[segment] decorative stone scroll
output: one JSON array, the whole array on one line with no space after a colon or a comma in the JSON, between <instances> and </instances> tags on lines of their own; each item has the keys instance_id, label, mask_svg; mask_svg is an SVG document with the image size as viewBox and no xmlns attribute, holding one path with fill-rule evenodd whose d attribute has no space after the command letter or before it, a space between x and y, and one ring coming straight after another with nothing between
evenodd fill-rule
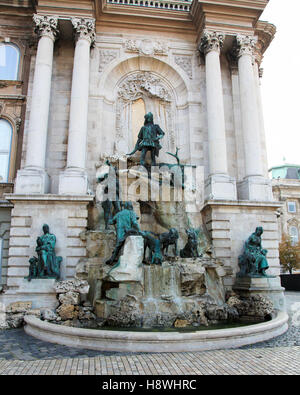
<instances>
[{"instance_id":1,"label":"decorative stone scroll","mask_svg":"<svg viewBox=\"0 0 300 395\"><path fill-rule=\"evenodd\" d=\"M39 36L47 36L53 40L55 40L58 36L59 32L58 31L58 18L53 16L44 16L36 14L33 15L33 20L36 26L34 32Z\"/></svg>"},{"instance_id":2,"label":"decorative stone scroll","mask_svg":"<svg viewBox=\"0 0 300 395\"><path fill-rule=\"evenodd\" d=\"M94 46L95 40L95 23L94 19L77 18L73 18L72 20L72 24L75 31L76 37L76 39L85 39L89 41L90 45Z\"/></svg>"},{"instance_id":3,"label":"decorative stone scroll","mask_svg":"<svg viewBox=\"0 0 300 395\"><path fill-rule=\"evenodd\" d=\"M166 43L157 41L153 41L149 39L139 40L132 40L130 39L125 41L125 51L128 52L136 52L140 54L141 55L147 56L160 55L167 55L168 53L168 48Z\"/></svg>"},{"instance_id":4,"label":"decorative stone scroll","mask_svg":"<svg viewBox=\"0 0 300 395\"><path fill-rule=\"evenodd\" d=\"M121 84L118 91L118 97L125 101L133 101L138 99L142 97L146 93L152 96L160 99L167 102L171 102L171 97L167 89L158 77L155 76L148 72L137 72L139 73L130 74Z\"/></svg>"},{"instance_id":5,"label":"decorative stone scroll","mask_svg":"<svg viewBox=\"0 0 300 395\"><path fill-rule=\"evenodd\" d=\"M199 47L199 51L202 53L206 54L211 51L215 51L220 52L221 49L223 45L225 39L225 35L224 33L213 31L215 32L204 31L202 35Z\"/></svg>"},{"instance_id":6,"label":"decorative stone scroll","mask_svg":"<svg viewBox=\"0 0 300 395\"><path fill-rule=\"evenodd\" d=\"M182 55L184 56L175 56L174 61L175 59L175 63L181 67L186 73L189 77L191 79L193 78L192 69L192 60L191 56L186 56Z\"/></svg>"},{"instance_id":7,"label":"decorative stone scroll","mask_svg":"<svg viewBox=\"0 0 300 395\"><path fill-rule=\"evenodd\" d=\"M114 50L104 49L106 50L103 49L99 50L99 72L102 72L107 64L111 63L114 59L116 59L118 55L118 51Z\"/></svg>"}]
</instances>

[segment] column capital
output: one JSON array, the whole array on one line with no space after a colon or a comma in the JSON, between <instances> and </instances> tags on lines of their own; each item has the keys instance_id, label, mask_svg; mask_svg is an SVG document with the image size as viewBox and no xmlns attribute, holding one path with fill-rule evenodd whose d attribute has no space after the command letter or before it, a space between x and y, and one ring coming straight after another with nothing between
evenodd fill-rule
<instances>
[{"instance_id":1,"label":"column capital","mask_svg":"<svg viewBox=\"0 0 300 395\"><path fill-rule=\"evenodd\" d=\"M57 28L58 26L58 18L53 16L47 16L36 14L33 15L33 19L35 26L35 32L39 37L46 36L50 38L54 41L57 39L59 33Z\"/></svg>"},{"instance_id":2,"label":"column capital","mask_svg":"<svg viewBox=\"0 0 300 395\"><path fill-rule=\"evenodd\" d=\"M72 18L72 23L75 33L76 36L76 40L83 39L87 40L90 44L92 47L95 41L95 20L93 19L81 18Z\"/></svg>"},{"instance_id":3,"label":"column capital","mask_svg":"<svg viewBox=\"0 0 300 395\"><path fill-rule=\"evenodd\" d=\"M209 31L205 30L202 34L199 46L199 51L205 54L205 55L211 51L215 51L219 53L223 45L225 38L225 34L220 32L213 31Z\"/></svg>"},{"instance_id":4,"label":"column capital","mask_svg":"<svg viewBox=\"0 0 300 395\"><path fill-rule=\"evenodd\" d=\"M238 34L236 37L236 42L234 46L233 51L236 57L238 58L244 55L248 55L253 56L256 50L257 38L253 36L246 35L242 35Z\"/></svg>"}]
</instances>

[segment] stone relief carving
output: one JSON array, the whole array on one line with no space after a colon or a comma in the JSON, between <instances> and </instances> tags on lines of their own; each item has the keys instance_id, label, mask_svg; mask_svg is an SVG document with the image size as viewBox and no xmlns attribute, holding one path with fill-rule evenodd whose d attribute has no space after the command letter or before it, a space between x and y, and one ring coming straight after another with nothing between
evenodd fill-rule
<instances>
[{"instance_id":1,"label":"stone relief carving","mask_svg":"<svg viewBox=\"0 0 300 395\"><path fill-rule=\"evenodd\" d=\"M150 95L161 99L168 102L172 99L167 89L164 85L159 78L153 75L149 72L138 72L131 75L124 80L121 84L118 91L118 97L126 101L131 101L139 99L146 92Z\"/></svg>"},{"instance_id":2,"label":"stone relief carving","mask_svg":"<svg viewBox=\"0 0 300 395\"><path fill-rule=\"evenodd\" d=\"M0 115L1 117L4 112L5 104L4 102L0 102Z\"/></svg>"},{"instance_id":3,"label":"stone relief carving","mask_svg":"<svg viewBox=\"0 0 300 395\"><path fill-rule=\"evenodd\" d=\"M35 33L39 36L47 36L54 40L58 37L59 32L58 31L58 18L53 16L44 16L36 14L33 15L33 20L36 26L35 29Z\"/></svg>"},{"instance_id":4,"label":"stone relief carving","mask_svg":"<svg viewBox=\"0 0 300 395\"><path fill-rule=\"evenodd\" d=\"M115 59L117 58L118 54L119 53L115 50L111 50L107 49L104 50L103 49L99 50L99 72L102 72L106 65L110 63Z\"/></svg>"},{"instance_id":5,"label":"stone relief carving","mask_svg":"<svg viewBox=\"0 0 300 395\"><path fill-rule=\"evenodd\" d=\"M192 69L192 57L190 56L175 56L174 61L175 59L175 63L181 67L186 73L189 77L191 79L193 78Z\"/></svg>"},{"instance_id":6,"label":"stone relief carving","mask_svg":"<svg viewBox=\"0 0 300 395\"><path fill-rule=\"evenodd\" d=\"M136 52L140 54L141 55L147 56L160 55L167 55L168 53L168 48L166 43L157 41L153 41L149 39L139 40L132 40L130 39L125 41L125 51L128 52Z\"/></svg>"}]
</instances>

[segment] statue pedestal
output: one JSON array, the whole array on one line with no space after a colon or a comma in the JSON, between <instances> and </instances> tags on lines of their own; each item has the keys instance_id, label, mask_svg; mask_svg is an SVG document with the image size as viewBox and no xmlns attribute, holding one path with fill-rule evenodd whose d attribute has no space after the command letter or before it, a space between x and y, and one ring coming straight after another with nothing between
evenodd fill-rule
<instances>
[{"instance_id":1,"label":"statue pedestal","mask_svg":"<svg viewBox=\"0 0 300 395\"><path fill-rule=\"evenodd\" d=\"M275 309L282 311L286 311L285 299L284 294L284 289L281 285L280 281L280 277L275 276L265 277L248 277L237 277L234 285L233 290L238 293L242 297L250 297L254 295L260 295L269 298L273 302Z\"/></svg>"},{"instance_id":2,"label":"statue pedestal","mask_svg":"<svg viewBox=\"0 0 300 395\"><path fill-rule=\"evenodd\" d=\"M53 309L57 307L58 303L54 286L56 279L33 279L29 282L27 279L23 279L20 283L20 285L18 289L14 291L14 296L15 300L20 301L32 301L32 308L48 308ZM10 290L5 293L5 297L9 297L11 290Z\"/></svg>"}]
</instances>

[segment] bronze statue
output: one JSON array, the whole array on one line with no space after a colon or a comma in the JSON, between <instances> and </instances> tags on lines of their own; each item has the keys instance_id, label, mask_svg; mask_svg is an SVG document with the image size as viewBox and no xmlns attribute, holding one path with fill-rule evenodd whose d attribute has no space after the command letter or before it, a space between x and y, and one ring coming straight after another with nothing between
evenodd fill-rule
<instances>
[{"instance_id":1,"label":"bronze statue","mask_svg":"<svg viewBox=\"0 0 300 395\"><path fill-rule=\"evenodd\" d=\"M168 232L163 233L159 235L159 238L161 245L162 254L165 255L168 253L168 249L170 245L174 245L174 255L178 257L177 243L179 236L178 232L175 228L171 228Z\"/></svg>"},{"instance_id":2,"label":"bronze statue","mask_svg":"<svg viewBox=\"0 0 300 395\"><path fill-rule=\"evenodd\" d=\"M138 139L135 147L133 151L127 155L131 156L137 151L141 151L140 164L144 166L146 154L149 150L151 153L151 165L154 166L156 165L156 156L159 157L159 150L162 148L159 141L165 134L159 126L159 125L153 123L153 114L150 112L144 116L145 120L144 125L140 130L138 135Z\"/></svg>"},{"instance_id":3,"label":"bronze statue","mask_svg":"<svg viewBox=\"0 0 300 395\"><path fill-rule=\"evenodd\" d=\"M238 274L239 277L247 276L251 277L258 277L267 276L265 272L269 267L266 257L267 253L267 250L262 248L261 241L261 236L263 232L263 227L257 227L254 233L251 234L251 235L245 243L244 248L244 253L238 257L238 263L240 268L240 272Z\"/></svg>"},{"instance_id":4,"label":"bronze statue","mask_svg":"<svg viewBox=\"0 0 300 395\"><path fill-rule=\"evenodd\" d=\"M160 241L153 232L142 231L140 234L143 236L144 240L144 262L146 262L146 252L147 248L148 248L150 252L149 257L149 263L154 264L161 265L162 263L163 258L161 252L161 248Z\"/></svg>"},{"instance_id":5,"label":"bronze statue","mask_svg":"<svg viewBox=\"0 0 300 395\"><path fill-rule=\"evenodd\" d=\"M104 189L104 193L108 193L110 188L113 192L115 189L115 200L111 200L108 198L101 203L104 213L105 229L108 230L109 223L113 216L114 215L121 211L121 203L119 197L120 190L119 179L117 175L117 169L110 164L109 160L106 160L105 165L109 166L109 170L96 179L99 184L105 180L108 180L108 185L106 185Z\"/></svg>"},{"instance_id":6,"label":"bronze statue","mask_svg":"<svg viewBox=\"0 0 300 395\"><path fill-rule=\"evenodd\" d=\"M60 265L62 261L62 257L57 257L55 253L55 249L56 239L55 235L50 233L48 224L43 224L43 230L44 234L42 236L38 237L36 242L37 244L36 250L38 258L34 257L30 258L29 263L30 261L29 275L27 278L29 282L32 278L54 278L58 280L60 276Z\"/></svg>"},{"instance_id":7,"label":"bronze statue","mask_svg":"<svg viewBox=\"0 0 300 395\"><path fill-rule=\"evenodd\" d=\"M138 222L138 218L133 210L133 206L131 202L125 202L121 211L120 211L114 216L112 220L109 221L109 224L116 224L116 231L117 237L116 246L110 259L106 260L106 264L113 265L114 262L118 257L122 247L127 237L134 234L138 235L140 231Z\"/></svg>"},{"instance_id":8,"label":"bronze statue","mask_svg":"<svg viewBox=\"0 0 300 395\"><path fill-rule=\"evenodd\" d=\"M198 252L198 247L197 232L195 229L191 228L186 230L187 236L188 236L188 240L186 244L183 249L180 250L180 256L183 258L196 258L200 256Z\"/></svg>"}]
</instances>

